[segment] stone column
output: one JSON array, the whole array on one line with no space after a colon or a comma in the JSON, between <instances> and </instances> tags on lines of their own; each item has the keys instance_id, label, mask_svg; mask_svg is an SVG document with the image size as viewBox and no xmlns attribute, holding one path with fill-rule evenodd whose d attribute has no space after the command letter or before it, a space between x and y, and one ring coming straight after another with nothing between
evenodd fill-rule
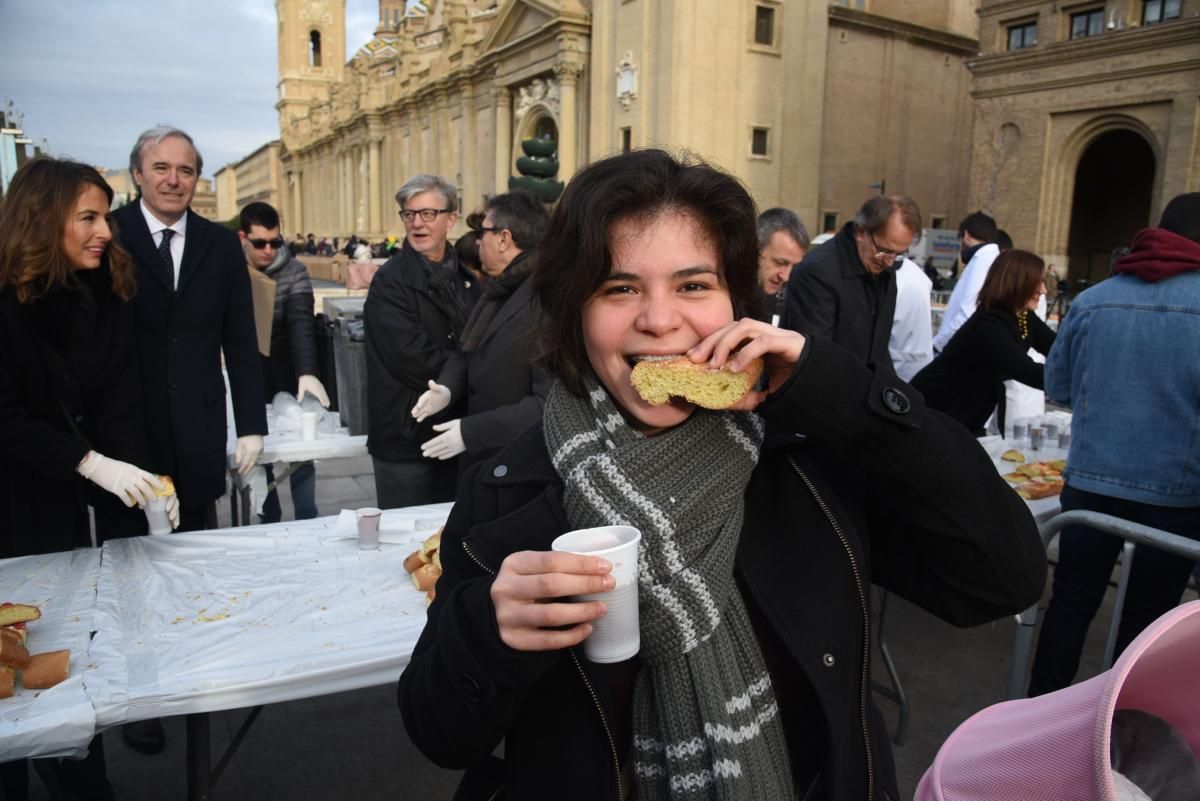
<instances>
[{"instance_id":1,"label":"stone column","mask_svg":"<svg viewBox=\"0 0 1200 801\"><path fill-rule=\"evenodd\" d=\"M381 140L373 137L368 143L368 158L369 162L368 173L369 222L370 230L374 235L382 234L381 203L381 173L380 154Z\"/></svg>"},{"instance_id":2,"label":"stone column","mask_svg":"<svg viewBox=\"0 0 1200 801\"><path fill-rule=\"evenodd\" d=\"M302 172L298 169L293 175L293 201L294 215L292 228L299 232L303 232L308 230L305 226L303 214L302 181Z\"/></svg>"},{"instance_id":3,"label":"stone column","mask_svg":"<svg viewBox=\"0 0 1200 801\"><path fill-rule=\"evenodd\" d=\"M578 139L577 84L583 70L582 65L570 62L558 62L554 69L560 85L560 111L558 153L559 169L557 178L565 183L572 177L578 166Z\"/></svg>"},{"instance_id":4,"label":"stone column","mask_svg":"<svg viewBox=\"0 0 1200 801\"><path fill-rule=\"evenodd\" d=\"M495 103L495 177L493 194L499 194L507 191L511 167L512 139L512 100L511 93L506 87L497 85L493 92Z\"/></svg>"}]
</instances>

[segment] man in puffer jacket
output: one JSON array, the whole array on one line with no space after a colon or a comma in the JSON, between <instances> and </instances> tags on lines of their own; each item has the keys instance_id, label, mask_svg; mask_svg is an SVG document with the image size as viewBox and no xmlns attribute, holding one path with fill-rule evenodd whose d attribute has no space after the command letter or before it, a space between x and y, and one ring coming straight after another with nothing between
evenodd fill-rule
<instances>
[{"instance_id":1,"label":"man in puffer jacket","mask_svg":"<svg viewBox=\"0 0 1200 801\"><path fill-rule=\"evenodd\" d=\"M271 332L270 355L263 357L264 393L268 400L281 391L293 394L300 400L310 394L327 409L329 401L326 391L316 374L319 369L313 319L314 300L310 278L304 264L291 255L280 232L279 214L270 204L255 201L241 211L239 237L249 266L262 272L276 282L273 322ZM315 469L312 462L305 462L289 476L296 520L315 518L318 514L315 501ZM276 490L271 490L264 502L260 522L278 522L282 517ZM265 465L268 484L274 481L272 466Z\"/></svg>"}]
</instances>

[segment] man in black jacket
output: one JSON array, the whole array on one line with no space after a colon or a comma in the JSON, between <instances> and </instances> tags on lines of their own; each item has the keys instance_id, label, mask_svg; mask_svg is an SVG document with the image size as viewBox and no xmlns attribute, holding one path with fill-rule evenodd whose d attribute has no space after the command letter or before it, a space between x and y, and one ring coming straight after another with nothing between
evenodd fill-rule
<instances>
[{"instance_id":1,"label":"man in black jacket","mask_svg":"<svg viewBox=\"0 0 1200 801\"><path fill-rule=\"evenodd\" d=\"M249 268L261 271L276 283L269 352L262 360L265 399L272 400L277 392L286 392L301 400L309 394L324 407L331 405L326 390L316 374L319 370L313 313L314 299L311 282L306 266L289 252L282 237L278 212L268 203L253 202L241 210L239 236ZM296 521L318 517L315 497L316 468L311 460L301 464L292 471L289 479ZM282 516L277 492L272 489L264 500L260 523L278 522ZM272 465L264 465L268 485L275 481Z\"/></svg>"},{"instance_id":2,"label":"man in black jacket","mask_svg":"<svg viewBox=\"0 0 1200 801\"><path fill-rule=\"evenodd\" d=\"M876 196L866 201L852 222L847 223L833 238L809 251L803 262L793 269L788 280L781 326L808 335L832 340L865 362L874 362L891 367L888 345L896 300L895 268L921 231L922 225L919 209L914 201L905 195Z\"/></svg>"},{"instance_id":3,"label":"man in black jacket","mask_svg":"<svg viewBox=\"0 0 1200 801\"><path fill-rule=\"evenodd\" d=\"M433 436L432 425L462 416L458 403L441 414L417 423L409 412L456 347L479 288L473 276L458 267L454 249L447 244L447 234L457 220L457 192L453 185L440 176L418 175L408 180L395 195L407 233L402 250L382 266L372 280L364 308L367 366L368 448L373 458L379 507L393 508L452 500L456 489L456 463L452 460L429 460L422 457L421 444Z\"/></svg>"},{"instance_id":4,"label":"man in black jacket","mask_svg":"<svg viewBox=\"0 0 1200 801\"><path fill-rule=\"evenodd\" d=\"M181 532L215 527L215 500L225 493L227 427L222 356L229 376L237 435L236 458L243 474L253 468L262 452L267 426L249 280L241 247L232 231L208 221L189 209L203 163L190 135L166 126L149 129L138 138L130 157L131 174L140 191L139 201L122 207L115 215L122 241L134 260L137 292L134 298L134 353L139 365L151 470L174 478L180 502ZM122 730L126 744L145 753L157 753L165 746L161 725L156 719L128 725Z\"/></svg>"}]
</instances>

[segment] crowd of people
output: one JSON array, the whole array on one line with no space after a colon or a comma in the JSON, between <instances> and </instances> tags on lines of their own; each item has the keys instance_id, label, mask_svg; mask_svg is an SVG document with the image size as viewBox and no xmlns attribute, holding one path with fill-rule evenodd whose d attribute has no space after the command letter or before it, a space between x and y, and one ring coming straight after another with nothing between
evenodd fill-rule
<instances>
[{"instance_id":1,"label":"crowd of people","mask_svg":"<svg viewBox=\"0 0 1200 801\"><path fill-rule=\"evenodd\" d=\"M1200 353L1200 194L1178 196L1114 266L1115 277L1080 295L1056 332L1044 321L1047 267L978 211L960 223L963 268L935 335L928 275L906 255L923 230L919 204L901 193L869 198L843 227L811 240L800 217L784 207L763 211L732 176L693 158L643 149L598 160L579 170L552 211L528 193L499 193L465 218L470 232L450 242L461 212L457 188L439 175L415 174L395 194L405 235L372 247L352 237L348 255L386 256L364 299L368 440L380 508L456 501L441 540L442 573L423 634L399 682L400 715L413 742L436 764L465 771L458 798L665 798L899 798L887 734L871 701L872 585L892 591L946 621L965 627L1008 616L1041 599L1047 563L1032 517L975 439L1012 421L1007 380L1076 410L1062 508L1100 510L1200 540L1199 368L1158 356L1163 345ZM171 488L167 510L180 531L211 529L226 480L226 370L232 403L237 471L254 470L263 448L266 403L279 391L329 407L316 352L312 284L300 255L336 253L337 242L303 235L287 244L278 211L263 202L242 208L236 235L189 210L203 159L185 131L159 126L139 136L129 159L139 198L110 214L113 192L92 167L40 156L17 172L0 212L0 542L0 557L54 552L148 531L141 507ZM1052 692L1073 680L1084 633L1101 599L1120 541L1082 529L1065 530L1030 694ZM614 587L607 561L549 550L559 533L614 523L640 529L640 654L616 665L589 663L575 650L606 611L605 602L570 599ZM762 382L730 410L708 410L679 399L651 406L631 386L635 364L665 356L737 372L762 359ZM1191 564L1164 554L1138 558L1122 624L1121 647L1181 597ZM83 798L111 798L99 737L85 761L40 760L39 772ZM248 269L275 282L269 354L258 352ZM316 468L308 462L289 476L296 518L316 517ZM128 745L151 755L165 746L160 722L145 721L122 727ZM6 792L18 799L29 769L15 762L0 769ZM273 490L259 519L277 521L283 513ZM1154 419L1151 438L1129 419Z\"/></svg>"}]
</instances>

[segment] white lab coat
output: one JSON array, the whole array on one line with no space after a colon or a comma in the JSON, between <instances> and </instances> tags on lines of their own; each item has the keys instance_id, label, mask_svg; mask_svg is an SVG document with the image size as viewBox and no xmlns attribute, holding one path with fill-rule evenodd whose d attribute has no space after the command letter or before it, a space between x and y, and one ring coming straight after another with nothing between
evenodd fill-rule
<instances>
[{"instance_id":1,"label":"white lab coat","mask_svg":"<svg viewBox=\"0 0 1200 801\"><path fill-rule=\"evenodd\" d=\"M965 268L953 290L939 328L937 335L933 337L933 348L939 352L943 350L956 331L975 312L978 295L993 262L1000 252L997 245L989 243L979 248Z\"/></svg>"},{"instance_id":2,"label":"white lab coat","mask_svg":"<svg viewBox=\"0 0 1200 801\"><path fill-rule=\"evenodd\" d=\"M932 360L932 321L931 300L932 282L914 261L905 258L896 273L897 295L894 317L888 346L890 357L897 375L905 381L911 381L912 377Z\"/></svg>"}]
</instances>

